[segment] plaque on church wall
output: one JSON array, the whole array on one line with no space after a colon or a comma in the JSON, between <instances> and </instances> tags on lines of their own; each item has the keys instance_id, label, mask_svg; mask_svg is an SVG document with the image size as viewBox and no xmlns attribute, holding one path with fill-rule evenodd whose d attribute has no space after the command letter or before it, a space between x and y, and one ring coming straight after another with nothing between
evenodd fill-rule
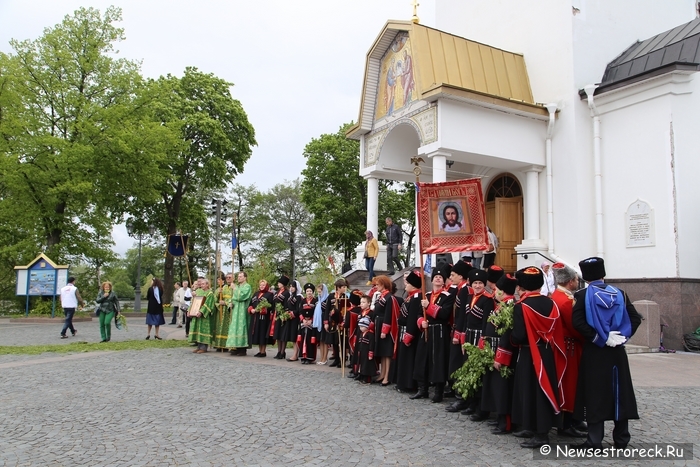
<instances>
[{"instance_id":1,"label":"plaque on church wall","mask_svg":"<svg viewBox=\"0 0 700 467\"><path fill-rule=\"evenodd\" d=\"M655 231L654 212L650 205L644 201L638 199L629 206L625 215L626 221L626 233L627 247L646 247L655 245Z\"/></svg>"}]
</instances>

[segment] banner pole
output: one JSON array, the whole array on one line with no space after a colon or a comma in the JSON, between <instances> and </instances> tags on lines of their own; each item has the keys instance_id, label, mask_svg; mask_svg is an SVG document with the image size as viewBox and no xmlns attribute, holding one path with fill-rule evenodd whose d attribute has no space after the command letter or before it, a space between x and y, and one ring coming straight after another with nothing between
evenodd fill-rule
<instances>
[{"instance_id":1,"label":"banner pole","mask_svg":"<svg viewBox=\"0 0 700 467\"><path fill-rule=\"evenodd\" d=\"M415 166L413 170L416 177L415 185L416 187L416 212L417 220L416 224L418 227L418 246L417 251L420 261L420 269L422 276L421 287L422 299L426 299L426 295L425 276L423 255L421 245L421 237L420 239L421 232L419 219L420 217L419 212L419 186L420 180L419 178L422 172L420 167L420 163L425 161L420 157L411 157L411 163ZM427 313L425 308L423 308L423 317L424 321L427 321ZM426 328L424 335L426 343L428 340L428 333Z\"/></svg>"}]
</instances>

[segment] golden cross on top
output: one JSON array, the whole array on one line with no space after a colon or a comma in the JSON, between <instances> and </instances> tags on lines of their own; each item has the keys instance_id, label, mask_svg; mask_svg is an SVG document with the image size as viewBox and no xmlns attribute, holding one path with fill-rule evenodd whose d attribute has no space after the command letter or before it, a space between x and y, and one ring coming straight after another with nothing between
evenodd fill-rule
<instances>
[{"instance_id":1,"label":"golden cross on top","mask_svg":"<svg viewBox=\"0 0 700 467\"><path fill-rule=\"evenodd\" d=\"M413 13L412 22L418 24L419 22L419 18L417 14L417 9L420 4L419 4L417 0L412 0L411 5L412 3L413 9Z\"/></svg>"}]
</instances>

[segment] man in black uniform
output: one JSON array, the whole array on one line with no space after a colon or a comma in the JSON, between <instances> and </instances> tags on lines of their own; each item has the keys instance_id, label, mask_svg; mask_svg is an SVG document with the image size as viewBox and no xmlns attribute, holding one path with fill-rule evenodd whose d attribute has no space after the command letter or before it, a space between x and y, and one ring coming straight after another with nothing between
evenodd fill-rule
<instances>
[{"instance_id":1,"label":"man in black uniform","mask_svg":"<svg viewBox=\"0 0 700 467\"><path fill-rule=\"evenodd\" d=\"M426 297L421 303L426 315L427 320L422 317L418 318L418 326L421 333L418 339L414 372L414 379L418 382L419 388L418 392L409 398L414 399L427 398L429 384L435 384L435 392L431 402L439 403L443 400L445 384L448 379L450 332L449 320L452 314L456 297L445 287L445 283L449 276L450 266L445 264L434 269L432 275L432 291L426 293ZM427 341L425 337L427 332Z\"/></svg>"},{"instance_id":2,"label":"man in black uniform","mask_svg":"<svg viewBox=\"0 0 700 467\"><path fill-rule=\"evenodd\" d=\"M614 420L613 440L615 447L624 449L629 442L628 419L639 419L629 366L624 344L636 331L641 322L641 317L623 291L603 282L606 274L603 258L593 257L584 260L579 263L583 278L588 284L588 288L576 292L572 316L573 326L586 340L581 357L574 413L574 419L583 420L584 414L588 425L588 439L582 446L600 448L604 434L604 420Z\"/></svg>"}]
</instances>

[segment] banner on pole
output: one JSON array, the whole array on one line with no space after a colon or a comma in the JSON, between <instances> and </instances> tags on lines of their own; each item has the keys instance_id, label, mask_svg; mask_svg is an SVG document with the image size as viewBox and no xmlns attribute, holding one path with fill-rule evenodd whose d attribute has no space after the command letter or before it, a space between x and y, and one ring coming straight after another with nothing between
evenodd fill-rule
<instances>
[{"instance_id":1,"label":"banner on pole","mask_svg":"<svg viewBox=\"0 0 700 467\"><path fill-rule=\"evenodd\" d=\"M176 235L168 235L168 248L167 250L169 254L175 257L185 256L187 249L188 236L186 235L174 234Z\"/></svg>"},{"instance_id":2,"label":"banner on pole","mask_svg":"<svg viewBox=\"0 0 700 467\"><path fill-rule=\"evenodd\" d=\"M486 225L486 218L481 179L475 178L448 182L434 183L418 183L418 214L421 254L433 254L454 252L488 250L488 237Z\"/></svg>"}]
</instances>

